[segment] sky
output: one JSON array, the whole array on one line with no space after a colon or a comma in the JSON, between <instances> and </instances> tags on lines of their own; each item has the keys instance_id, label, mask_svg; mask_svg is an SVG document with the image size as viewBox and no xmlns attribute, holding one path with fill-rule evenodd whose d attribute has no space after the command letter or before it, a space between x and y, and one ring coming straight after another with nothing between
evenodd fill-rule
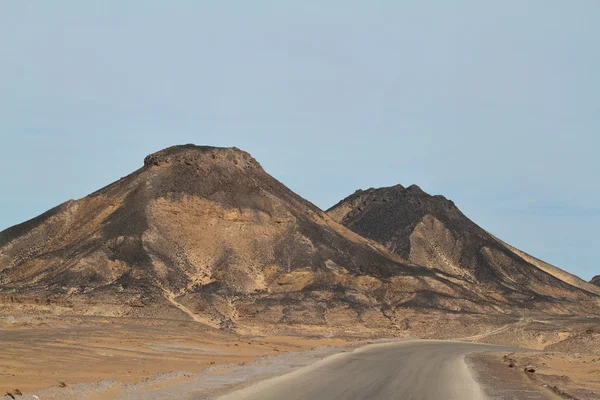
<instances>
[{"instance_id":1,"label":"sky","mask_svg":"<svg viewBox=\"0 0 600 400\"><path fill-rule=\"evenodd\" d=\"M598 258L600 211L600 29L600 4L597 0L411 1L254 1L52 0L0 0L0 230L27 220L64 201L83 197L142 166L144 156L171 145L190 143L219 146L236 146L251 153L270 174L324 210L359 188L417 184L430 194L443 194L479 225L516 247L587 279L600 273Z\"/></svg>"}]
</instances>

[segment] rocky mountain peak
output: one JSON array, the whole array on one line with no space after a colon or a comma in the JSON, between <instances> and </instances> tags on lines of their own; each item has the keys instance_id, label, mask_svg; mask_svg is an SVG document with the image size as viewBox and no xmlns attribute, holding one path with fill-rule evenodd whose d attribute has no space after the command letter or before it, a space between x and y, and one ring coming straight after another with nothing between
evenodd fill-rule
<instances>
[{"instance_id":1,"label":"rocky mountain peak","mask_svg":"<svg viewBox=\"0 0 600 400\"><path fill-rule=\"evenodd\" d=\"M412 193L416 194L429 195L421 189L418 185L414 184L413 184L406 189Z\"/></svg>"},{"instance_id":2,"label":"rocky mountain peak","mask_svg":"<svg viewBox=\"0 0 600 400\"><path fill-rule=\"evenodd\" d=\"M378 204L381 205L385 204L386 213L415 214L431 214L442 213L447 214L449 218L453 218L462 215L454 203L443 196L439 195L432 196L424 191L418 186L413 184L407 188L399 184L390 187L372 188L365 190L358 190L351 195L328 210L331 216L338 221L354 218L364 210Z\"/></svg>"},{"instance_id":3,"label":"rocky mountain peak","mask_svg":"<svg viewBox=\"0 0 600 400\"><path fill-rule=\"evenodd\" d=\"M144 167L158 166L166 164L179 164L196 165L208 162L212 162L229 163L236 166L244 168L255 168L260 167L259 163L248 153L235 147L229 148L206 146L199 146L192 144L173 146L151 154L144 159Z\"/></svg>"}]
</instances>

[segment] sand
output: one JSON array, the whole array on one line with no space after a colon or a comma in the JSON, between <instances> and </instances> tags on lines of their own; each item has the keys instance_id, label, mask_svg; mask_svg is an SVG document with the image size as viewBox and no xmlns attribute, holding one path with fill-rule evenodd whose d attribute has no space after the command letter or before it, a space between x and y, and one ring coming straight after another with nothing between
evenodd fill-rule
<instances>
[{"instance_id":1,"label":"sand","mask_svg":"<svg viewBox=\"0 0 600 400\"><path fill-rule=\"evenodd\" d=\"M99 318L3 317L0 326L0 393L17 389L24 393L29 393L64 382L69 386L79 383L91 383L109 379L128 384L145 381L158 375L182 370L189 374L198 373L209 366L249 363L265 355L274 355L331 345L336 347L346 343L342 339L316 339L292 337L242 337L217 331L192 322L161 320L141 320L117 318Z\"/></svg>"},{"instance_id":2,"label":"sand","mask_svg":"<svg viewBox=\"0 0 600 400\"><path fill-rule=\"evenodd\" d=\"M584 400L593 399L600 399L600 356L589 354L577 354L549 353L545 352L537 355L517 353L509 356L516 361L519 371L523 372L524 366L530 365L534 367L535 373L526 375L531 379L543 386L545 385L564 397L570 396L573 398Z\"/></svg>"}]
</instances>

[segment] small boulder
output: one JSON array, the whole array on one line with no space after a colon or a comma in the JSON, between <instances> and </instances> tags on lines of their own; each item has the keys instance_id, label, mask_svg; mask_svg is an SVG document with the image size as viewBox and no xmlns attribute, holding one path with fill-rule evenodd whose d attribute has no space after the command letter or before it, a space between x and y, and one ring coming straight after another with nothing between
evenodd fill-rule
<instances>
[{"instance_id":1,"label":"small boulder","mask_svg":"<svg viewBox=\"0 0 600 400\"><path fill-rule=\"evenodd\" d=\"M536 372L536 370L534 366L530 365L529 365L524 368L524 370L527 374L528 373L532 374Z\"/></svg>"}]
</instances>

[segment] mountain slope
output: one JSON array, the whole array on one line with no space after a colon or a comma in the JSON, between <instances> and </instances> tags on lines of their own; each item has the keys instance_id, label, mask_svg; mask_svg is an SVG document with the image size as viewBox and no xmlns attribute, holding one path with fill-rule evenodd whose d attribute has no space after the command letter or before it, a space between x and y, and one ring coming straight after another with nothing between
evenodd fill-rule
<instances>
[{"instance_id":1,"label":"mountain slope","mask_svg":"<svg viewBox=\"0 0 600 400\"><path fill-rule=\"evenodd\" d=\"M555 266L538 259L504 242L497 238L494 238L502 244L529 263L549 274L571 285L595 294L600 295L600 289L591 283L584 280L575 275L561 269Z\"/></svg>"},{"instance_id":2,"label":"mountain slope","mask_svg":"<svg viewBox=\"0 0 600 400\"><path fill-rule=\"evenodd\" d=\"M398 255L416 264L439 269L449 274L459 276L474 284L494 290L508 299L521 299L528 298L535 302L543 298L561 299L568 301L585 298L596 304L600 291L577 277L532 257L498 240L466 217L453 203L442 196L430 196L415 185L406 188L396 186L356 192L327 211L331 217L362 236L377 241Z\"/></svg>"},{"instance_id":3,"label":"mountain slope","mask_svg":"<svg viewBox=\"0 0 600 400\"><path fill-rule=\"evenodd\" d=\"M600 275L595 275L590 281L591 284L595 285L600 287Z\"/></svg>"}]
</instances>

